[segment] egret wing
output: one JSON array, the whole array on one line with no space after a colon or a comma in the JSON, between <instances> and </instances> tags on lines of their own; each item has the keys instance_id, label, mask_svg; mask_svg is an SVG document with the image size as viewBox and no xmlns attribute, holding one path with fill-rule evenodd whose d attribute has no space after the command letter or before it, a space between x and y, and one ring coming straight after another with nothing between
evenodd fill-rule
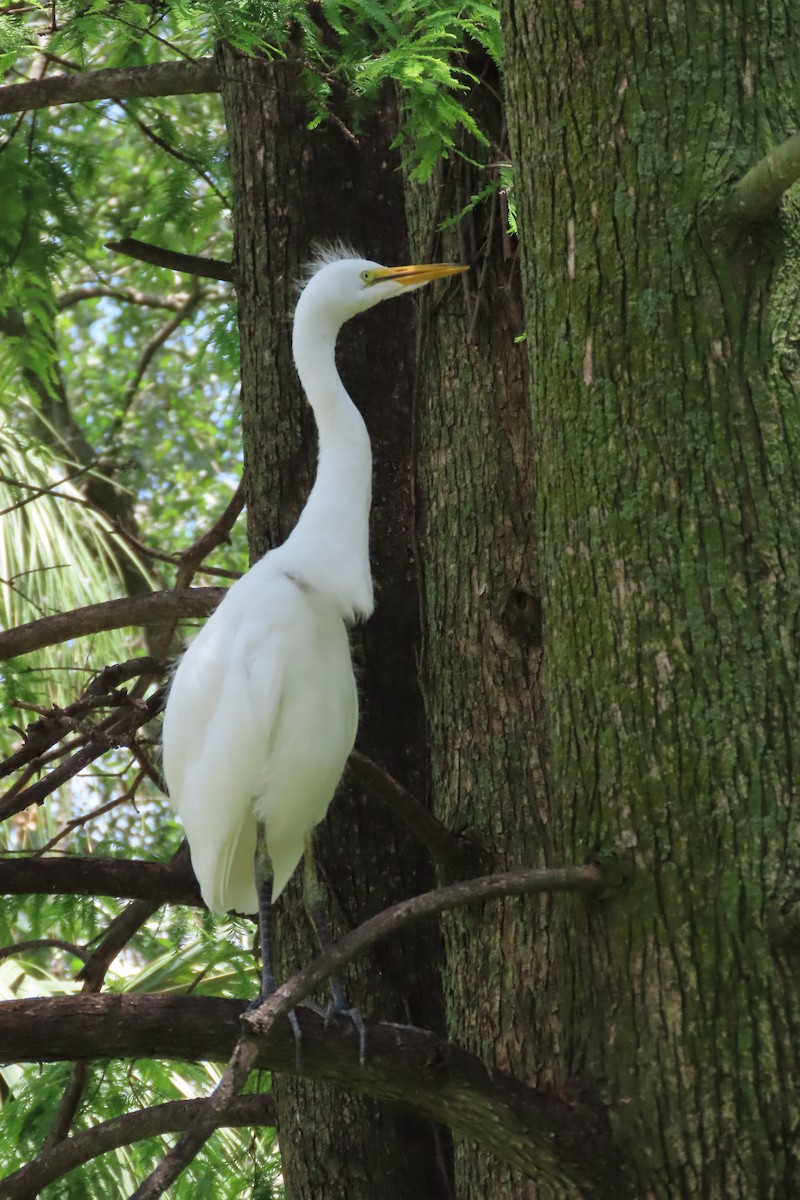
<instances>
[{"instance_id":1,"label":"egret wing","mask_svg":"<svg viewBox=\"0 0 800 1200\"><path fill-rule=\"evenodd\" d=\"M269 595L260 595L257 614L236 591L247 577L237 583L191 644L178 667L170 691L164 725L164 768L172 803L186 830L193 865L205 902L212 911L257 911L254 867L256 832L253 799L260 785L280 707L285 667L280 637L281 614L274 611ZM255 661L259 680L257 705L248 682Z\"/></svg>"}]
</instances>

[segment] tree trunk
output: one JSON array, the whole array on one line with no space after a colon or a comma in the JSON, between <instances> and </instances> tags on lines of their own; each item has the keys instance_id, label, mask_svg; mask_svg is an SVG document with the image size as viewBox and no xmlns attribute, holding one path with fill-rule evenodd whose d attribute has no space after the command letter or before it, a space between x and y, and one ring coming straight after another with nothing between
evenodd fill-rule
<instances>
[{"instance_id":1,"label":"tree trunk","mask_svg":"<svg viewBox=\"0 0 800 1200\"><path fill-rule=\"evenodd\" d=\"M800 1195L798 959L787 925L797 896L798 667L797 660L800 536L797 306L800 301L796 195L759 228L736 227L729 189L740 174L796 128L800 59L800 26L789 3L712 5L706 0L677 12L662 3L574 5L504 1L509 117L519 210L535 436L544 641L542 685L551 735L551 830L556 860L620 857L630 866L630 884L601 908L555 903L546 937L536 946L533 979L543 998L531 1036L554 1052L552 1074L560 1088L586 1088L604 1101L638 1196L785 1197Z\"/></svg>"},{"instance_id":2,"label":"tree trunk","mask_svg":"<svg viewBox=\"0 0 800 1200\"><path fill-rule=\"evenodd\" d=\"M467 833L480 849L482 871L501 871L511 866L547 864L547 805L542 768L546 739L538 711L539 601L533 522L533 460L525 348L513 340L521 331L518 261L509 249L498 202L482 206L460 223L456 234L440 245L433 240L438 222L463 209L486 182L469 161L456 158L443 166L434 189L410 188L406 196L417 256L454 258L472 264L470 274L443 291L430 291L421 298L419 461L425 614L425 679L435 813L449 828ZM476 906L443 918L445 991L449 1037L497 1067L531 1081L546 1050L535 1035L538 1003L525 969L549 912L562 898L510 901L492 910ZM456 1183L459 1200L521 1200L533 1194L533 1185L483 1151L456 1140ZM502 119L496 88L483 90L483 122L497 142L488 155L501 155ZM486 63L471 63L478 74L492 70ZM470 160L487 152L470 145Z\"/></svg>"},{"instance_id":3,"label":"tree trunk","mask_svg":"<svg viewBox=\"0 0 800 1200\"><path fill-rule=\"evenodd\" d=\"M314 240L350 240L360 253L389 262L404 261L406 237L397 164L387 149L396 119L390 103L355 139L333 121L311 134L297 69L291 60L274 64L246 58L224 47L220 54L235 200L235 257L242 356L242 402L251 553L255 558L287 536L305 499L313 476L316 436L291 360L289 316L302 263L310 257ZM354 632L362 710L358 746L423 798L426 774L422 707L415 670L419 643L419 602L413 569L410 400L413 375L413 312L398 301L365 316L343 330L338 358L345 382L363 413L373 440L375 490L372 530L377 611L365 629ZM284 1077L274 1084L287 1197L373 1200L377 1193L400 1200L448 1196L448 1138L435 1127L403 1109ZM432 886L434 872L425 854L384 803L355 786L342 787L317 835L318 860L329 896L334 930L348 928L395 901ZM436 926L429 924L384 944L346 980L351 999L366 1015L443 1029ZM303 909L298 878L278 905L277 960L282 977L312 956L315 950Z\"/></svg>"}]
</instances>

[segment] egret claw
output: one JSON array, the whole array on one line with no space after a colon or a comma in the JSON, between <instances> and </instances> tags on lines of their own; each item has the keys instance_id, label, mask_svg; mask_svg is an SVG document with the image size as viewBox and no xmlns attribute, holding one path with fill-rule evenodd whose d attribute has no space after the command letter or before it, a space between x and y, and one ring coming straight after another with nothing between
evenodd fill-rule
<instances>
[{"instance_id":1,"label":"egret claw","mask_svg":"<svg viewBox=\"0 0 800 1200\"><path fill-rule=\"evenodd\" d=\"M359 1035L359 1065L364 1068L366 1052L366 1029L364 1021L359 1010L346 1004L337 1004L334 1000L328 1007L325 1013L325 1025L327 1026L334 1017L341 1015L351 1020Z\"/></svg>"}]
</instances>

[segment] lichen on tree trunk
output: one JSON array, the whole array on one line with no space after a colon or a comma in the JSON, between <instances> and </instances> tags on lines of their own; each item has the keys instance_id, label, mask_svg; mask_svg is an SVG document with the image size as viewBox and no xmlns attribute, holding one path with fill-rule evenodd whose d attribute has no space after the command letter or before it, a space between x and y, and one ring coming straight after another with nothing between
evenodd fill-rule
<instances>
[{"instance_id":1,"label":"lichen on tree trunk","mask_svg":"<svg viewBox=\"0 0 800 1200\"><path fill-rule=\"evenodd\" d=\"M448 827L468 834L481 847L488 872L520 865L550 865L544 773L546 734L538 705L539 633L539 590L533 520L534 488L526 350L514 340L522 330L517 257L504 257L504 230L498 205L484 206L461 222L456 235L436 238L437 222L462 210L485 182L465 158L443 165L431 188L408 187L406 200L417 255L461 259L473 269L443 294L431 291L421 297L419 364L419 534L426 628L424 670L435 813ZM527 970L551 907L563 898L507 902L492 912L476 907L443 918L445 994L449 1036L492 1064L532 1083L547 1083L548 1050L535 1036L538 1001ZM456 1141L456 1188L461 1200L520 1200L536 1195L535 1186L472 1145ZM502 114L487 88L485 121L493 137L502 138ZM483 62L475 70L491 71Z\"/></svg>"},{"instance_id":2,"label":"lichen on tree trunk","mask_svg":"<svg viewBox=\"0 0 800 1200\"><path fill-rule=\"evenodd\" d=\"M776 218L750 231L736 227L727 204L735 178L795 128L800 66L800 27L791 4L697 5L677 11L661 4L580 6L504 3L510 124L520 218L538 488L537 511L543 586L543 689L551 735L552 830L557 856L576 863L591 855L623 857L635 873L620 897L580 919L574 906L555 906L546 955L555 985L548 1018L561 1084L580 1079L602 1098L640 1195L787 1198L800 1192L797 956L781 932L800 864L796 828L800 525L797 312L800 294L797 200L790 195Z\"/></svg>"}]
</instances>

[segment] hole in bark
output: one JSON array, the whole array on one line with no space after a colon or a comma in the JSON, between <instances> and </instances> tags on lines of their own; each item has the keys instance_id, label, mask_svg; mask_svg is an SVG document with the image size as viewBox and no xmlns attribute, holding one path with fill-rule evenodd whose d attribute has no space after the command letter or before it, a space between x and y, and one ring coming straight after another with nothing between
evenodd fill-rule
<instances>
[{"instance_id":1,"label":"hole in bark","mask_svg":"<svg viewBox=\"0 0 800 1200\"><path fill-rule=\"evenodd\" d=\"M542 621L541 602L538 596L516 586L508 594L504 608L503 621L506 630L514 638L528 646L540 646L542 641Z\"/></svg>"}]
</instances>

